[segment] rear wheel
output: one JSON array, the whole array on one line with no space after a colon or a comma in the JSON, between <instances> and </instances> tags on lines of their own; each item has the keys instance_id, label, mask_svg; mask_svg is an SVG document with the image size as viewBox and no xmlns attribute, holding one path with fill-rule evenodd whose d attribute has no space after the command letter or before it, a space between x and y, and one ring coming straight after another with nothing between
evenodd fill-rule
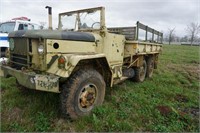
<instances>
[{"instance_id":1,"label":"rear wheel","mask_svg":"<svg viewBox=\"0 0 200 133\"><path fill-rule=\"evenodd\" d=\"M143 82L145 79L146 74L147 70L147 64L145 60L143 60L143 62L142 66L135 68L135 73L134 80L137 82Z\"/></svg>"},{"instance_id":2,"label":"rear wheel","mask_svg":"<svg viewBox=\"0 0 200 133\"><path fill-rule=\"evenodd\" d=\"M60 95L61 95L61 108L62 114L65 118L67 117L73 119L75 119L81 116L89 114L94 107L103 103L104 98L105 94L105 88L106 86L103 78L96 70L90 69L84 69L78 71L68 80L66 84L64 84Z\"/></svg>"},{"instance_id":3,"label":"rear wheel","mask_svg":"<svg viewBox=\"0 0 200 133\"><path fill-rule=\"evenodd\" d=\"M147 60L147 71L146 76L147 78L151 78L153 76L154 66L154 61L153 57L149 57Z\"/></svg>"}]
</instances>

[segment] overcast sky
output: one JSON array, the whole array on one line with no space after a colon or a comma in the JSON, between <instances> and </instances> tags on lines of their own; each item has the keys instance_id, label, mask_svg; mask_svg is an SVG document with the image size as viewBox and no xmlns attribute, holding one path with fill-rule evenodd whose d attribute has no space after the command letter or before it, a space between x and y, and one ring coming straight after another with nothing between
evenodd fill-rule
<instances>
[{"instance_id":1,"label":"overcast sky","mask_svg":"<svg viewBox=\"0 0 200 133\"><path fill-rule=\"evenodd\" d=\"M45 8L47 5L52 7L53 11L53 28L57 28L58 22L58 13L62 12L93 7L104 6L106 9L106 22L107 26L134 26L137 20L151 27L163 32L165 35L168 31L168 28L172 28L176 27L175 30L175 35L182 36L186 35L185 30L188 24L192 22L200 23L200 0L30 0L0 0L0 23L11 19L15 17L25 16L29 18L34 22L48 22L47 10Z\"/></svg>"}]
</instances>

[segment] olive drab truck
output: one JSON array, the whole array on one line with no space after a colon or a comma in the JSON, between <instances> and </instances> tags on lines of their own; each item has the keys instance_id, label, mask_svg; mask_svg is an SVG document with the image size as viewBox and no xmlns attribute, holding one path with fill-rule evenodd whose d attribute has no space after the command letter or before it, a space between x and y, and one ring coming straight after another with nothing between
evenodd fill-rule
<instances>
[{"instance_id":1,"label":"olive drab truck","mask_svg":"<svg viewBox=\"0 0 200 133\"><path fill-rule=\"evenodd\" d=\"M61 13L59 15L59 23L58 30L33 30L23 31L25 30L11 32L9 35L9 43L10 47L8 64L2 65L1 68L1 76L7 77L11 76L15 77L18 84L25 89L32 89L57 93L60 93L61 112L64 117L68 117L75 119L81 116L89 114L94 107L103 103L106 87L110 87L127 79L138 82L143 82L147 78L152 77L153 71L157 67L159 54L162 48L162 33L138 22L133 27L106 27L105 22L105 11L104 7L96 7L98 8L93 8L67 12Z\"/></svg>"}]
</instances>

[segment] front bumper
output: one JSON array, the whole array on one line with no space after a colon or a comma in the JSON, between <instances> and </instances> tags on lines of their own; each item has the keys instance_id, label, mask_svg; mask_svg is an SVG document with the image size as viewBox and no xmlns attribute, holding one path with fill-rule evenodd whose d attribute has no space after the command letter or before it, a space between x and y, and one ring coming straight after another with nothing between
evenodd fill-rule
<instances>
[{"instance_id":1,"label":"front bumper","mask_svg":"<svg viewBox=\"0 0 200 133\"><path fill-rule=\"evenodd\" d=\"M18 70L12 68L8 66L0 66L0 76L3 77L7 77L12 76L16 78L20 85L24 86L25 87L30 89L34 89L44 91L59 93L59 77L54 75L46 75L36 74L36 73L31 71L27 72L26 71Z\"/></svg>"}]
</instances>

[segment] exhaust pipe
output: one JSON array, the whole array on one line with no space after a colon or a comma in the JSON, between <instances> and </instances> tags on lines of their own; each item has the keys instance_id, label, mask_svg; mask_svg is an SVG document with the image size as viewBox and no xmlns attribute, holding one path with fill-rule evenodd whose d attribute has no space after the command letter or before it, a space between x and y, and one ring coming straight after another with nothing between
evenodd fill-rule
<instances>
[{"instance_id":1,"label":"exhaust pipe","mask_svg":"<svg viewBox=\"0 0 200 133\"><path fill-rule=\"evenodd\" d=\"M53 29L52 26L52 7L48 6L44 7L48 9L48 17L49 25L49 29L52 30Z\"/></svg>"}]
</instances>

